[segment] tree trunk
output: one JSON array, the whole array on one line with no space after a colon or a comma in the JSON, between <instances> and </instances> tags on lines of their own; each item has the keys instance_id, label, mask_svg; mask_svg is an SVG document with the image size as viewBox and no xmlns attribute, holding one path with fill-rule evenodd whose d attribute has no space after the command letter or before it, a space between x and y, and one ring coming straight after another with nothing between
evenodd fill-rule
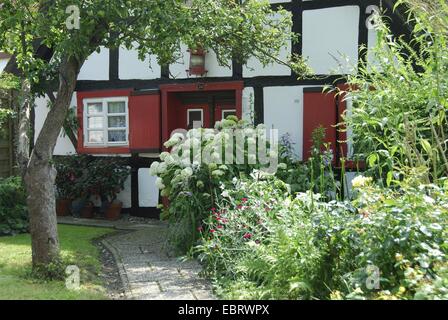
<instances>
[{"instance_id":1,"label":"tree trunk","mask_svg":"<svg viewBox=\"0 0 448 320\"><path fill-rule=\"evenodd\" d=\"M59 86L55 102L48 114L37 139L28 164L25 179L26 187L28 196L27 201L30 219L30 229L32 244L32 259L34 267L43 265L47 265L59 257L59 242L57 230L57 222L55 206L55 191L54 184L56 176L56 171L52 163L53 152L71 101L80 67L82 64L73 57L65 57L62 60L59 70Z\"/></svg>"},{"instance_id":2,"label":"tree trunk","mask_svg":"<svg viewBox=\"0 0 448 320\"><path fill-rule=\"evenodd\" d=\"M18 131L15 135L16 139L16 155L17 163L20 175L24 180L29 160L30 150L30 139L29 135L30 131L30 112L33 105L33 100L31 94L31 87L29 81L23 78L21 86L21 89L18 93L15 89L13 94L16 105L14 108L17 112L18 116L16 130Z\"/></svg>"}]
</instances>

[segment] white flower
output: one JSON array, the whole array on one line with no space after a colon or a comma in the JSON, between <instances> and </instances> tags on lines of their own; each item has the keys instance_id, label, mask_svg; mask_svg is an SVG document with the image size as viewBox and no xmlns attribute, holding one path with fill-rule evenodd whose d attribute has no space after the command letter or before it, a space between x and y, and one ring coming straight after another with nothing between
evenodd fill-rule
<instances>
[{"instance_id":1,"label":"white flower","mask_svg":"<svg viewBox=\"0 0 448 320\"><path fill-rule=\"evenodd\" d=\"M162 174L165 173L165 172L167 168L167 164L164 162L160 163L157 167L157 172L158 174Z\"/></svg>"},{"instance_id":2,"label":"white flower","mask_svg":"<svg viewBox=\"0 0 448 320\"><path fill-rule=\"evenodd\" d=\"M287 165L284 163L279 163L278 166L279 169L286 170L287 169Z\"/></svg>"},{"instance_id":3,"label":"white flower","mask_svg":"<svg viewBox=\"0 0 448 320\"><path fill-rule=\"evenodd\" d=\"M214 128L217 129L221 129L222 127L222 123L219 121L218 120L215 124Z\"/></svg>"},{"instance_id":4,"label":"white flower","mask_svg":"<svg viewBox=\"0 0 448 320\"><path fill-rule=\"evenodd\" d=\"M164 146L168 148L176 145L181 141L184 139L184 135L180 133L176 132L178 133L174 133L171 137L167 142L165 142Z\"/></svg>"},{"instance_id":5,"label":"white flower","mask_svg":"<svg viewBox=\"0 0 448 320\"><path fill-rule=\"evenodd\" d=\"M227 190L226 190L221 193L222 197L229 198L230 196Z\"/></svg>"},{"instance_id":6,"label":"white flower","mask_svg":"<svg viewBox=\"0 0 448 320\"><path fill-rule=\"evenodd\" d=\"M265 124L260 124L256 126L257 130L265 130L266 128Z\"/></svg>"},{"instance_id":7,"label":"white flower","mask_svg":"<svg viewBox=\"0 0 448 320\"><path fill-rule=\"evenodd\" d=\"M149 170L151 176L153 176L157 175L158 171L158 168L160 164L160 163L156 161L152 163Z\"/></svg>"},{"instance_id":8,"label":"white flower","mask_svg":"<svg viewBox=\"0 0 448 320\"><path fill-rule=\"evenodd\" d=\"M365 177L361 175L356 177L352 180L352 184L353 188L359 188L364 187L371 183L374 180L370 177Z\"/></svg>"},{"instance_id":9,"label":"white flower","mask_svg":"<svg viewBox=\"0 0 448 320\"><path fill-rule=\"evenodd\" d=\"M156 185L159 190L161 190L165 189L165 184L164 186L162 178L158 177L156 180Z\"/></svg>"},{"instance_id":10,"label":"white flower","mask_svg":"<svg viewBox=\"0 0 448 320\"><path fill-rule=\"evenodd\" d=\"M251 164L256 164L256 162L257 158L255 154L249 154L248 157L248 163Z\"/></svg>"},{"instance_id":11,"label":"white flower","mask_svg":"<svg viewBox=\"0 0 448 320\"><path fill-rule=\"evenodd\" d=\"M256 139L252 137L248 138L247 141L248 145L255 145L256 143Z\"/></svg>"},{"instance_id":12,"label":"white flower","mask_svg":"<svg viewBox=\"0 0 448 320\"><path fill-rule=\"evenodd\" d=\"M216 170L212 171L212 175L215 176L219 176L217 177L224 175L225 173L223 171L218 169L219 170Z\"/></svg>"},{"instance_id":13,"label":"white flower","mask_svg":"<svg viewBox=\"0 0 448 320\"><path fill-rule=\"evenodd\" d=\"M187 167L183 169L181 173L181 175L183 175L185 177L189 177L193 175L193 171L191 167Z\"/></svg>"},{"instance_id":14,"label":"white flower","mask_svg":"<svg viewBox=\"0 0 448 320\"><path fill-rule=\"evenodd\" d=\"M165 161L166 157L170 155L168 152L162 152L159 157L160 157L161 162L162 161Z\"/></svg>"}]
</instances>

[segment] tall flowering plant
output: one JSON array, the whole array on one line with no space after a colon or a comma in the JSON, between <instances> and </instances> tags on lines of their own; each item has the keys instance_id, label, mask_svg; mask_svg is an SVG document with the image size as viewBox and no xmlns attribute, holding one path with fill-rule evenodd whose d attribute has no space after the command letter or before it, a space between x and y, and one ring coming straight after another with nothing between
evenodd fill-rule
<instances>
[{"instance_id":1,"label":"tall flowering plant","mask_svg":"<svg viewBox=\"0 0 448 320\"><path fill-rule=\"evenodd\" d=\"M242 120L238 120L235 116L230 116L221 122L217 122L214 129L199 128L183 132L174 133L164 145L171 150L160 154L160 162L154 162L150 169L150 175L157 176L156 185L161 191L161 195L169 199L169 208L164 208L162 217L170 222L169 240L181 252L186 252L194 245L200 234L198 229L211 210L221 198L221 187L229 185L233 178L249 175L254 169L260 170L265 166L260 160L260 150L269 145L269 151L266 147L267 156L271 159L277 159L276 147L259 138L267 131L263 125L255 127Z\"/></svg>"}]
</instances>

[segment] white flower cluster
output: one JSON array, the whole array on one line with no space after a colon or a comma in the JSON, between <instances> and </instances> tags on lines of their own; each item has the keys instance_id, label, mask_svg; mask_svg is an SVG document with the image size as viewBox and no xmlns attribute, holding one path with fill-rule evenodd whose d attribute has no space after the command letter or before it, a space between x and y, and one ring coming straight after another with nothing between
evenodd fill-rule
<instances>
[{"instance_id":1,"label":"white flower cluster","mask_svg":"<svg viewBox=\"0 0 448 320\"><path fill-rule=\"evenodd\" d=\"M353 188L361 188L366 186L370 184L373 180L371 177L365 177L361 175L356 177L352 180L352 184Z\"/></svg>"}]
</instances>

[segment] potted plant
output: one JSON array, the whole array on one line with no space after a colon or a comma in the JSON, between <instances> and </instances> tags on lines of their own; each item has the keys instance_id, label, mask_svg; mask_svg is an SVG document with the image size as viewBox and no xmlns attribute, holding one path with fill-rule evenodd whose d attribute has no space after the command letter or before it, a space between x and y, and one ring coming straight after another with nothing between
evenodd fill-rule
<instances>
[{"instance_id":1,"label":"potted plant","mask_svg":"<svg viewBox=\"0 0 448 320\"><path fill-rule=\"evenodd\" d=\"M56 187L56 212L58 216L65 216L70 215L71 211L71 205L73 200L76 196L76 181L80 174L79 172L79 168L72 157L66 157L62 158L56 158L55 165L57 172L55 183Z\"/></svg>"},{"instance_id":2,"label":"potted plant","mask_svg":"<svg viewBox=\"0 0 448 320\"><path fill-rule=\"evenodd\" d=\"M130 174L130 170L122 160L123 159L103 158L101 159L95 159L95 164L91 164L90 168L94 168L95 174L95 181L94 185L96 194L100 196L102 203L102 208L106 219L111 220L115 220L119 219L123 205L122 202L117 199L117 196L124 187L124 183Z\"/></svg>"}]
</instances>

